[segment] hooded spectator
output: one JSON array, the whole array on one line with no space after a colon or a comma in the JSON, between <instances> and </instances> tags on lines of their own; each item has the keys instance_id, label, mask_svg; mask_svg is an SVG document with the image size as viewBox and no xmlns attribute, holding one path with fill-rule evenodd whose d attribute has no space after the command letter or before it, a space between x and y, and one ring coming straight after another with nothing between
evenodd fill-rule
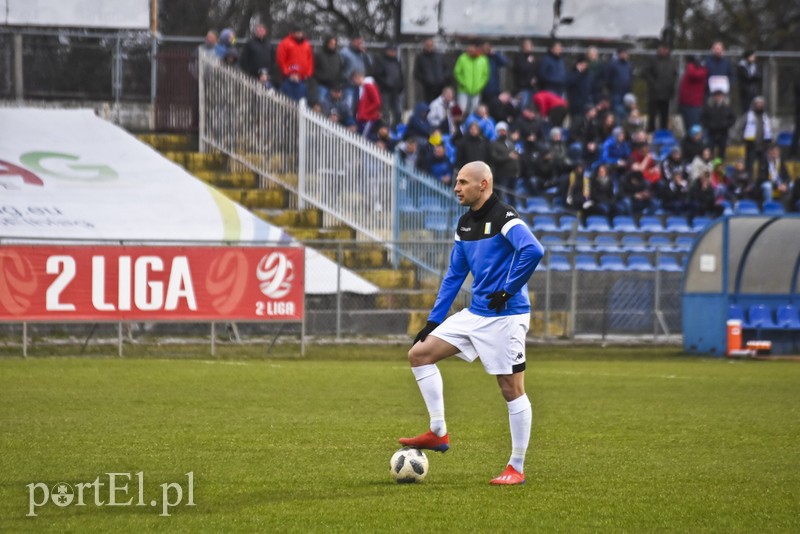
<instances>
[{"instance_id":1,"label":"hooded spectator","mask_svg":"<svg viewBox=\"0 0 800 534\"><path fill-rule=\"evenodd\" d=\"M338 39L334 36L329 35L323 38L323 45L316 53L314 57L314 73L313 77L316 84L316 99L321 102L326 100L327 95L334 86L340 86L342 81L342 70L343 72L342 60L338 48Z\"/></svg>"},{"instance_id":2,"label":"hooded spectator","mask_svg":"<svg viewBox=\"0 0 800 534\"><path fill-rule=\"evenodd\" d=\"M240 62L242 70L254 77L257 77L260 70L264 69L271 70L273 66L274 56L272 45L269 41L266 28L263 24L259 23L254 27L251 37L245 45L242 50Z\"/></svg>"},{"instance_id":3,"label":"hooded spectator","mask_svg":"<svg viewBox=\"0 0 800 534\"><path fill-rule=\"evenodd\" d=\"M414 79L421 84L423 91L423 97L426 102L430 103L439 96L446 84L447 78L442 55L435 48L434 40L431 38L426 38L423 43L423 51L416 57L414 67Z\"/></svg>"}]
</instances>

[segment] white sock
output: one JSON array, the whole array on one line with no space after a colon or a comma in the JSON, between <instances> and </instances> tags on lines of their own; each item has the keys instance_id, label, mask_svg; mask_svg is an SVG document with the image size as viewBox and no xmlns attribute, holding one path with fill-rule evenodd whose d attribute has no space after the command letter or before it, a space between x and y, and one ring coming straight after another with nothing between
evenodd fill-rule
<instances>
[{"instance_id":1,"label":"white sock","mask_svg":"<svg viewBox=\"0 0 800 534\"><path fill-rule=\"evenodd\" d=\"M509 414L509 419L512 442L512 451L510 459L508 463L519 472L523 474L524 461L529 442L532 423L532 411L531 404L527 395L523 395L507 403Z\"/></svg>"},{"instance_id":2,"label":"white sock","mask_svg":"<svg viewBox=\"0 0 800 534\"><path fill-rule=\"evenodd\" d=\"M435 364L430 364L411 368L417 382L430 416L430 428L436 435L441 437L445 435L447 431L444 415L443 384L442 378L438 368Z\"/></svg>"}]
</instances>

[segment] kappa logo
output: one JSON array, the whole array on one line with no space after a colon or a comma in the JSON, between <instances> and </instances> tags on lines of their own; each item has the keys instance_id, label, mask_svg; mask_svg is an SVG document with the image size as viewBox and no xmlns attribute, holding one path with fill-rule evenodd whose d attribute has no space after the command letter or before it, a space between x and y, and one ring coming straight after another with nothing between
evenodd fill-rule
<instances>
[{"instance_id":1,"label":"kappa logo","mask_svg":"<svg viewBox=\"0 0 800 534\"><path fill-rule=\"evenodd\" d=\"M514 361L518 361L524 358L523 352L522 354L520 351L514 359Z\"/></svg>"},{"instance_id":2,"label":"kappa logo","mask_svg":"<svg viewBox=\"0 0 800 534\"><path fill-rule=\"evenodd\" d=\"M512 211L507 211L505 217L507 218L516 216L516 214Z\"/></svg>"},{"instance_id":3,"label":"kappa logo","mask_svg":"<svg viewBox=\"0 0 800 534\"><path fill-rule=\"evenodd\" d=\"M472 230L471 227L460 227L460 231L464 232L468 232Z\"/></svg>"}]
</instances>

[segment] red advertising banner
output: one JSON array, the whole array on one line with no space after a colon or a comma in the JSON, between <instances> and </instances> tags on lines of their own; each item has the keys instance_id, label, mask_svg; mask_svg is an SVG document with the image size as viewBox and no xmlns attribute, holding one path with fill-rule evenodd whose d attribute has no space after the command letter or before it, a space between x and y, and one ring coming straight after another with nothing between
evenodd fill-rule
<instances>
[{"instance_id":1,"label":"red advertising banner","mask_svg":"<svg viewBox=\"0 0 800 534\"><path fill-rule=\"evenodd\" d=\"M302 320L304 312L304 249L296 247L67 246L32 245L0 246L0 322L61 321L179 320L184 321L287 321Z\"/></svg>"}]
</instances>

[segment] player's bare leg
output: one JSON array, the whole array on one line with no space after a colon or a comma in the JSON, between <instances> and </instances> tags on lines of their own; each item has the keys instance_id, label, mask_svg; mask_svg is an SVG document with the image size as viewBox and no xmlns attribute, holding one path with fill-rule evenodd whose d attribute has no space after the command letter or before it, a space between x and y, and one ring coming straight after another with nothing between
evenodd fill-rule
<instances>
[{"instance_id":1,"label":"player's bare leg","mask_svg":"<svg viewBox=\"0 0 800 534\"><path fill-rule=\"evenodd\" d=\"M403 445L443 452L449 449L449 436L447 432L444 416L443 385L442 378L436 363L459 352L456 347L432 335L428 335L424 340L414 344L408 354L408 358L430 416L430 430L420 435L410 438L400 438L399 442Z\"/></svg>"},{"instance_id":2,"label":"player's bare leg","mask_svg":"<svg viewBox=\"0 0 800 534\"><path fill-rule=\"evenodd\" d=\"M508 405L512 442L512 453L507 467L501 475L491 480L489 484L498 485L513 485L524 484L525 480L523 472L524 461L530 438L532 418L531 404L524 390L524 371L508 375L498 375L497 378L502 394Z\"/></svg>"}]
</instances>

